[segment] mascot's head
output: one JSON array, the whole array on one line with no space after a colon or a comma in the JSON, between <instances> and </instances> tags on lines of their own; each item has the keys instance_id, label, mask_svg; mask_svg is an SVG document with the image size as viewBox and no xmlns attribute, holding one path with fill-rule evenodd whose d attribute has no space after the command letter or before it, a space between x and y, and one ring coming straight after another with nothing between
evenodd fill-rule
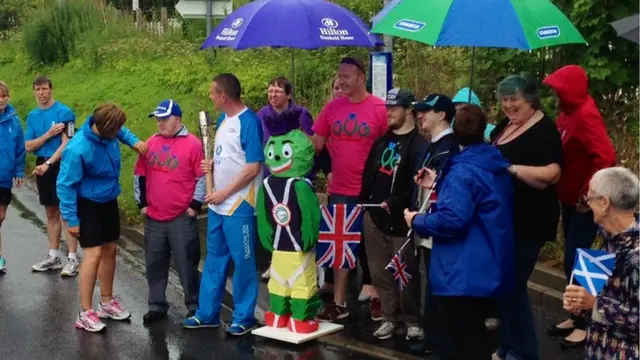
<instances>
[{"instance_id":1,"label":"mascot's head","mask_svg":"<svg viewBox=\"0 0 640 360\"><path fill-rule=\"evenodd\" d=\"M312 168L315 151L312 143L308 136L299 129L301 109L288 109L283 112L278 114L270 114L263 119L270 136L265 147L264 152L266 158L265 162L272 175L278 177L302 177L308 174Z\"/></svg>"}]
</instances>

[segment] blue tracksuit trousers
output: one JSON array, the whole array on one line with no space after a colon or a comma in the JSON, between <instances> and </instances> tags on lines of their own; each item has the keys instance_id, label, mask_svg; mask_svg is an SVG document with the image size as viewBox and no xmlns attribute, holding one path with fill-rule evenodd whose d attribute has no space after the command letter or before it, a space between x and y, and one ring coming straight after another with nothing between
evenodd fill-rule
<instances>
[{"instance_id":1,"label":"blue tracksuit trousers","mask_svg":"<svg viewBox=\"0 0 640 360\"><path fill-rule=\"evenodd\" d=\"M231 258L234 263L234 271L232 280L234 307L232 324L237 324L246 327L255 326L254 312L256 304L258 288L258 281L255 254L255 243L257 239L257 225L255 216L228 216L220 215L209 209L208 214L207 245L207 252L201 282L199 296L199 307L196 316L206 323L215 323L219 321L221 306L225 289L227 269Z\"/></svg>"}]
</instances>

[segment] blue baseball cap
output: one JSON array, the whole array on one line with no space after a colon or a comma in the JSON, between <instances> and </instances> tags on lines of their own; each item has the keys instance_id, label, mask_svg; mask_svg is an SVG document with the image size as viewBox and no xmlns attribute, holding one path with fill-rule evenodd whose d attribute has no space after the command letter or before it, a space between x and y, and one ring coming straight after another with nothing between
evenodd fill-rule
<instances>
[{"instance_id":1,"label":"blue baseball cap","mask_svg":"<svg viewBox=\"0 0 640 360\"><path fill-rule=\"evenodd\" d=\"M176 102L171 99L162 101L156 108L154 112L149 113L148 117L166 118L172 115L178 117L182 118L182 112L177 102Z\"/></svg>"}]
</instances>

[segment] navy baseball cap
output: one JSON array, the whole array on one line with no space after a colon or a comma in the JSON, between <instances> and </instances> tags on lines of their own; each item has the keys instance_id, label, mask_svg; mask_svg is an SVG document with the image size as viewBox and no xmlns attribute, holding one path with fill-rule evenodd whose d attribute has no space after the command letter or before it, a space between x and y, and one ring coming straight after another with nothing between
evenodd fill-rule
<instances>
[{"instance_id":1,"label":"navy baseball cap","mask_svg":"<svg viewBox=\"0 0 640 360\"><path fill-rule=\"evenodd\" d=\"M182 118L182 112L177 102L176 102L171 99L162 101L156 108L154 112L149 113L148 117L166 118L172 115L178 117Z\"/></svg>"},{"instance_id":2,"label":"navy baseball cap","mask_svg":"<svg viewBox=\"0 0 640 360\"><path fill-rule=\"evenodd\" d=\"M447 96L443 94L430 94L422 100L413 104L414 110L420 112L427 112L432 110L436 112L445 112L447 120L452 121L454 118L456 113L456 109L451 99Z\"/></svg>"}]
</instances>

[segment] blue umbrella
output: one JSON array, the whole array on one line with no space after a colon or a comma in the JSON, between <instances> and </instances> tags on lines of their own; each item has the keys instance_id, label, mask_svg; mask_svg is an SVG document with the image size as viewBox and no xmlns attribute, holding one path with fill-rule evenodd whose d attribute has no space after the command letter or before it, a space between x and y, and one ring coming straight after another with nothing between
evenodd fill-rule
<instances>
[{"instance_id":1,"label":"blue umbrella","mask_svg":"<svg viewBox=\"0 0 640 360\"><path fill-rule=\"evenodd\" d=\"M283 47L307 49L340 46L375 47L384 44L377 36L369 33L369 27L354 13L334 3L323 0L259 0L250 3L234 11L215 28L200 48L204 49L214 47L229 47L237 50L261 47Z\"/></svg>"}]
</instances>

